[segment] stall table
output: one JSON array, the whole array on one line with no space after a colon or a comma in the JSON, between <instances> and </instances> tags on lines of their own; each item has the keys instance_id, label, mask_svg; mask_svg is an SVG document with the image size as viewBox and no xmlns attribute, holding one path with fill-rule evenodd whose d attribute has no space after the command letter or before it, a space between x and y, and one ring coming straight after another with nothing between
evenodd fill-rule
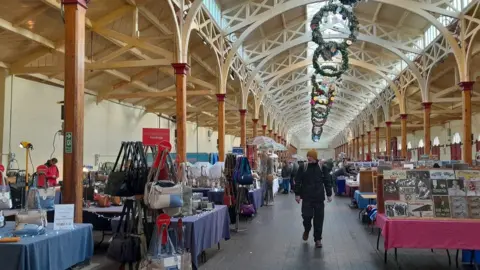
<instances>
[{"instance_id":1,"label":"stall table","mask_svg":"<svg viewBox=\"0 0 480 270\"><path fill-rule=\"evenodd\" d=\"M205 250L215 245L219 244L222 239L229 240L230 238L230 227L229 229L230 219L227 206L222 205L216 205L214 210L198 215L186 217L182 219L183 223L186 227L185 234L186 244L186 248L189 249L192 256L192 263L195 268L198 268L198 256ZM171 219L172 225L173 227L179 219L173 218Z\"/></svg>"},{"instance_id":2,"label":"stall table","mask_svg":"<svg viewBox=\"0 0 480 270\"><path fill-rule=\"evenodd\" d=\"M263 207L263 200L262 196L263 192L262 189L253 189L255 190L250 190L248 195L249 199L250 202L254 205L255 209L257 212L258 214L258 210L262 205Z\"/></svg>"},{"instance_id":3,"label":"stall table","mask_svg":"<svg viewBox=\"0 0 480 270\"><path fill-rule=\"evenodd\" d=\"M384 260L387 261L387 250L394 248L396 258L398 248L423 249L446 249L450 260L448 249L456 249L457 253L456 258L458 267L458 258L459 250L480 250L480 234L476 233L480 225L480 220L445 219L423 218L425 219L405 218L390 218L385 216L385 214L377 214L375 223L376 227L380 229L377 240L377 250L379 246L380 235L384 236Z\"/></svg>"},{"instance_id":4,"label":"stall table","mask_svg":"<svg viewBox=\"0 0 480 270\"><path fill-rule=\"evenodd\" d=\"M208 191L208 198L210 202L212 202L217 205L223 205L224 190L212 190Z\"/></svg>"},{"instance_id":5,"label":"stall table","mask_svg":"<svg viewBox=\"0 0 480 270\"><path fill-rule=\"evenodd\" d=\"M48 224L46 234L33 237L23 237L20 242L12 243L0 243L0 254L3 257L1 270L15 270L19 269L26 270L51 269L68 269L74 266L89 260L93 255L93 247L92 224L75 224L73 230L65 230L53 231L53 224ZM14 222L7 222L6 226L0 229L0 234L4 237L8 237L14 229ZM72 249L72 243L76 246Z\"/></svg>"},{"instance_id":6,"label":"stall table","mask_svg":"<svg viewBox=\"0 0 480 270\"><path fill-rule=\"evenodd\" d=\"M352 198L354 198L355 191L359 189L359 185L358 182L354 181L346 181L345 187L345 191L346 195Z\"/></svg>"},{"instance_id":7,"label":"stall table","mask_svg":"<svg viewBox=\"0 0 480 270\"><path fill-rule=\"evenodd\" d=\"M203 195L203 197L208 197L208 194L211 189L209 188L192 188L192 192L195 193L202 193Z\"/></svg>"}]
</instances>

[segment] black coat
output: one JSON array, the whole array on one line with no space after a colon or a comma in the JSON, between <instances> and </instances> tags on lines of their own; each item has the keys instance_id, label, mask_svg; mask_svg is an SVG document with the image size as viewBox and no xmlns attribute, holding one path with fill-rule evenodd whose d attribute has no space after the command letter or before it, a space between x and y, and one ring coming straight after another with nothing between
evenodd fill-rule
<instances>
[{"instance_id":1,"label":"black coat","mask_svg":"<svg viewBox=\"0 0 480 270\"><path fill-rule=\"evenodd\" d=\"M316 163L308 163L306 170L301 167L299 169L297 175L295 179L295 192L296 196L300 196L302 200L307 201L323 202L325 199L325 192L328 197L332 196L332 184L329 176L327 173L328 169L324 166L322 168Z\"/></svg>"}]
</instances>

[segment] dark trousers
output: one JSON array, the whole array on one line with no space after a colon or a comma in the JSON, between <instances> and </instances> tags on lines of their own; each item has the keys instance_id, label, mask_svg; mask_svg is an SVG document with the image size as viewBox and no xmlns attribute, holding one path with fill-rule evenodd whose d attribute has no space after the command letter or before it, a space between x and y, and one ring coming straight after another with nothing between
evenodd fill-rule
<instances>
[{"instance_id":1,"label":"dark trousers","mask_svg":"<svg viewBox=\"0 0 480 270\"><path fill-rule=\"evenodd\" d=\"M310 232L312 225L312 219L313 219L314 241L318 241L322 239L323 224L324 218L324 202L305 201L305 199L302 203L302 212L303 222L304 228L306 232Z\"/></svg>"}]
</instances>

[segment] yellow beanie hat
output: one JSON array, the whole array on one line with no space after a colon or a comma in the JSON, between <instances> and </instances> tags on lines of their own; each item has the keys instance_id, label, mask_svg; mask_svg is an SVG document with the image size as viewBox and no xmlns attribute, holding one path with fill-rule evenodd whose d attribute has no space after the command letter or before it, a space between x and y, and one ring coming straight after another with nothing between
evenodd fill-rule
<instances>
[{"instance_id":1,"label":"yellow beanie hat","mask_svg":"<svg viewBox=\"0 0 480 270\"><path fill-rule=\"evenodd\" d=\"M312 149L313 150L309 150L307 153L307 157L310 157L316 160L318 160L318 158L316 150Z\"/></svg>"}]
</instances>

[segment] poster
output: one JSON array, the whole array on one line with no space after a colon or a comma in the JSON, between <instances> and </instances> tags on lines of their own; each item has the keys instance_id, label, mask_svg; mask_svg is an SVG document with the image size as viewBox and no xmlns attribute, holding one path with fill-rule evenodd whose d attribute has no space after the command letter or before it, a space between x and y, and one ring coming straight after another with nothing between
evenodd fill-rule
<instances>
[{"instance_id":1,"label":"poster","mask_svg":"<svg viewBox=\"0 0 480 270\"><path fill-rule=\"evenodd\" d=\"M400 201L385 201L385 212L386 216L391 217L406 217L407 215L407 210L408 206L407 203Z\"/></svg>"},{"instance_id":2,"label":"poster","mask_svg":"<svg viewBox=\"0 0 480 270\"><path fill-rule=\"evenodd\" d=\"M451 214L453 218L468 218L469 216L466 197L462 197L452 196L450 198Z\"/></svg>"},{"instance_id":3,"label":"poster","mask_svg":"<svg viewBox=\"0 0 480 270\"><path fill-rule=\"evenodd\" d=\"M408 181L415 182L415 192L413 200L414 201L418 203L431 203L432 197L432 193L431 189L432 189L431 181L429 171L418 171L410 170L412 171L407 171L407 179Z\"/></svg>"},{"instance_id":4,"label":"poster","mask_svg":"<svg viewBox=\"0 0 480 270\"><path fill-rule=\"evenodd\" d=\"M385 179L384 182L384 191L383 195L385 200L400 200L399 191L396 184L396 180L392 179Z\"/></svg>"},{"instance_id":5,"label":"poster","mask_svg":"<svg viewBox=\"0 0 480 270\"><path fill-rule=\"evenodd\" d=\"M425 217L434 217L433 210L433 206L431 201L426 201L428 202L417 202L409 204L408 205L407 211L407 216L410 217L416 217L420 218Z\"/></svg>"},{"instance_id":6,"label":"poster","mask_svg":"<svg viewBox=\"0 0 480 270\"><path fill-rule=\"evenodd\" d=\"M467 202L469 209L469 217L473 219L480 219L480 197L467 197Z\"/></svg>"},{"instance_id":7,"label":"poster","mask_svg":"<svg viewBox=\"0 0 480 270\"><path fill-rule=\"evenodd\" d=\"M448 190L448 195L451 196L466 196L466 194L464 186L464 180L456 179L454 180L447 180Z\"/></svg>"},{"instance_id":8,"label":"poster","mask_svg":"<svg viewBox=\"0 0 480 270\"><path fill-rule=\"evenodd\" d=\"M435 217L444 218L450 218L451 216L451 212L449 198L448 196L433 196L434 208L434 215Z\"/></svg>"}]
</instances>

